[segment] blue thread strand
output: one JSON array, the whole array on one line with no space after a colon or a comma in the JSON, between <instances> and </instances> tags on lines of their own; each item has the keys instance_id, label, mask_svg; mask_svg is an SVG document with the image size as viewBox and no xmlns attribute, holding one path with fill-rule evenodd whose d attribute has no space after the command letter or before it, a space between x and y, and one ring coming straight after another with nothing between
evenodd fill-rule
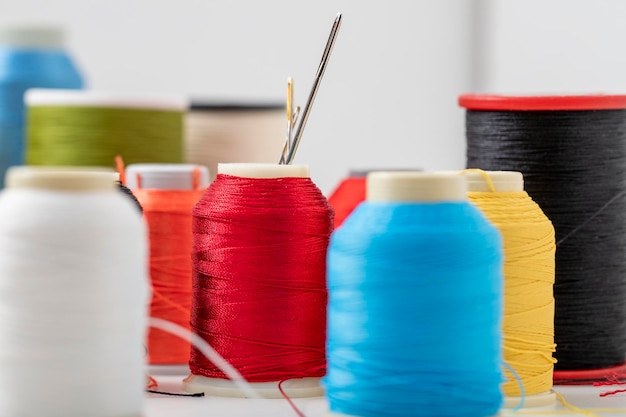
<instances>
[{"instance_id":1,"label":"blue thread strand","mask_svg":"<svg viewBox=\"0 0 626 417\"><path fill-rule=\"evenodd\" d=\"M502 251L500 234L475 207L466 202L412 204L363 202L332 236L328 254L328 287L329 293L327 353L328 371L324 381L331 412L364 417L445 416L483 417L496 414L503 400L499 384L503 381L501 345L502 285Z\"/></svg>"},{"instance_id":2,"label":"blue thread strand","mask_svg":"<svg viewBox=\"0 0 626 417\"><path fill-rule=\"evenodd\" d=\"M517 372L509 363L503 362L503 366L511 373L514 378L518 383L520 394L520 401L518 405L510 411L514 412L519 411L523 408L525 404L525 400L526 396L525 389L523 382L521 378Z\"/></svg>"},{"instance_id":3,"label":"blue thread strand","mask_svg":"<svg viewBox=\"0 0 626 417\"><path fill-rule=\"evenodd\" d=\"M24 160L24 127L25 109L23 98L25 91L30 88L53 88L80 89L84 86L81 77L70 58L62 49L54 48L19 48L0 45L0 189L3 185L5 173L9 166L22 165Z\"/></svg>"}]
</instances>

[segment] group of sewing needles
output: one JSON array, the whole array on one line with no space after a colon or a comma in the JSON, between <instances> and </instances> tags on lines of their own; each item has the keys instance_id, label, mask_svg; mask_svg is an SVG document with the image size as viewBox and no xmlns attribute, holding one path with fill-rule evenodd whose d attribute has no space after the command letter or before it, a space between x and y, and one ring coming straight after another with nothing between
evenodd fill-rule
<instances>
[{"instance_id":1,"label":"group of sewing needles","mask_svg":"<svg viewBox=\"0 0 626 417\"><path fill-rule=\"evenodd\" d=\"M287 136L279 164L291 164L294 158L300 142L304 128L308 119L311 109L321 82L341 24L342 14L338 13L334 22L328 39L315 77L314 82L301 115L300 114L300 106L293 108L294 83L292 77L288 77L287 88L286 112L287 118Z\"/></svg>"}]
</instances>

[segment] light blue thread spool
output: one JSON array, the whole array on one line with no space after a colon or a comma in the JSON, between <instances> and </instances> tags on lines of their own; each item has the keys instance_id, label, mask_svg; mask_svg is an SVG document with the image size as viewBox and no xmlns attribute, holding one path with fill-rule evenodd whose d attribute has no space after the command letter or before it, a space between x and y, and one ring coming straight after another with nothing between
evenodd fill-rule
<instances>
[{"instance_id":1,"label":"light blue thread spool","mask_svg":"<svg viewBox=\"0 0 626 417\"><path fill-rule=\"evenodd\" d=\"M328 254L328 286L329 294L326 391L331 414L365 417L444 416L483 417L496 414L502 402L501 383L502 247L499 233L474 206L467 201L465 179L459 175L410 172L379 172L368 174L367 198L332 236Z\"/></svg>"},{"instance_id":2,"label":"light blue thread spool","mask_svg":"<svg viewBox=\"0 0 626 417\"><path fill-rule=\"evenodd\" d=\"M30 88L56 88L79 89L83 87L83 82L79 73L68 54L63 50L63 33L59 28L41 26L25 27L0 27L0 184L4 184L4 176L8 167L23 164L24 156L24 115L25 109L23 98L25 91Z\"/></svg>"}]
</instances>

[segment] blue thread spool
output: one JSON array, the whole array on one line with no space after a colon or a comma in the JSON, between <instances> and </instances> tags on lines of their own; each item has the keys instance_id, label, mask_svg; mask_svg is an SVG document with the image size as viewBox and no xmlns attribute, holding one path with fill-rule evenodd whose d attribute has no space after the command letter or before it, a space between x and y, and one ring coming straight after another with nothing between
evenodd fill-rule
<instances>
[{"instance_id":1,"label":"blue thread spool","mask_svg":"<svg viewBox=\"0 0 626 417\"><path fill-rule=\"evenodd\" d=\"M8 167L23 164L24 148L24 110L23 95L28 88L56 88L79 89L84 85L79 73L69 56L63 49L63 33L59 28L34 26L32 27L8 27L0 28L0 184L4 184L4 176Z\"/></svg>"},{"instance_id":2,"label":"blue thread spool","mask_svg":"<svg viewBox=\"0 0 626 417\"><path fill-rule=\"evenodd\" d=\"M332 236L328 254L328 286L329 294L326 391L332 415L369 416L446 416L483 417L496 414L502 402L501 385L502 248L500 233L466 198L466 179L458 175L412 172L375 172L367 176L367 198Z\"/></svg>"}]
</instances>

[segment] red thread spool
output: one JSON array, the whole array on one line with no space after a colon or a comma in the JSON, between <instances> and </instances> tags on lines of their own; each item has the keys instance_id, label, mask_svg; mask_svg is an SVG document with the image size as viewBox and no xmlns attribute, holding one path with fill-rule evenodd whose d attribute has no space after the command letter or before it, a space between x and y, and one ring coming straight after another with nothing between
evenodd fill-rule
<instances>
[{"instance_id":1,"label":"red thread spool","mask_svg":"<svg viewBox=\"0 0 626 417\"><path fill-rule=\"evenodd\" d=\"M334 222L334 228L337 229L351 213L356 207L360 203L365 200L366 194L366 175L355 175L351 174L349 177L342 180L330 195L328 201L333 208L335 213Z\"/></svg>"},{"instance_id":2,"label":"red thread spool","mask_svg":"<svg viewBox=\"0 0 626 417\"><path fill-rule=\"evenodd\" d=\"M337 229L360 203L364 201L366 197L366 178L368 173L375 170L365 170L363 171L350 171L349 176L341 181L337 187L333 190L328 199L329 203L334 210L334 228ZM420 171L416 169L379 169L382 171Z\"/></svg>"},{"instance_id":3,"label":"red thread spool","mask_svg":"<svg viewBox=\"0 0 626 417\"><path fill-rule=\"evenodd\" d=\"M151 317L158 317L188 328L191 304L191 283L192 279L191 258L192 239L191 228L192 217L191 210L203 194L208 183L208 170L204 167L196 165L172 164L136 164L128 166L126 173L127 185L144 208L144 216L149 228L150 254L150 272L152 291L150 310ZM147 337L148 363L158 365L185 364L189 358L190 345L186 341L158 329L150 328Z\"/></svg>"},{"instance_id":4,"label":"red thread spool","mask_svg":"<svg viewBox=\"0 0 626 417\"><path fill-rule=\"evenodd\" d=\"M217 177L193 210L193 253L194 287L191 321L192 329L209 343L247 379L264 398L280 398L278 382L290 397L302 397L322 395L319 379L326 371L325 348L327 291L325 280L327 247L332 229L332 210L321 192L308 176L308 166L257 164L219 164ZM226 396L243 396L217 368L192 347L189 365L192 375L185 380L184 390Z\"/></svg>"}]
</instances>

